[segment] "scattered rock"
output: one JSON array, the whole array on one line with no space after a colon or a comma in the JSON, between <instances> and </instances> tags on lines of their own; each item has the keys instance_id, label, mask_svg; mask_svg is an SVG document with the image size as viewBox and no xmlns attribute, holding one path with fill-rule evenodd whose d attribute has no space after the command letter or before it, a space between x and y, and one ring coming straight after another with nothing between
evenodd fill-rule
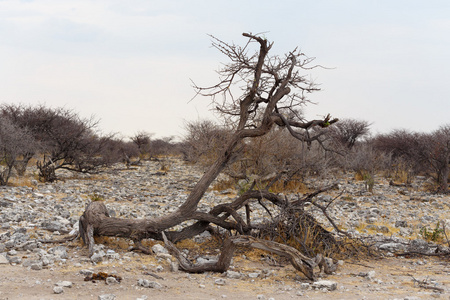
<instances>
[{"instance_id":1,"label":"scattered rock","mask_svg":"<svg viewBox=\"0 0 450 300\"><path fill-rule=\"evenodd\" d=\"M336 290L337 286L337 283L333 281L325 280L320 280L315 282L310 286L315 289L321 289L319 290L325 289L329 291L333 291Z\"/></svg>"},{"instance_id":2,"label":"scattered rock","mask_svg":"<svg viewBox=\"0 0 450 300\"><path fill-rule=\"evenodd\" d=\"M59 286L55 286L54 288L53 286L53 293L56 294L60 294L64 292L63 287Z\"/></svg>"},{"instance_id":3,"label":"scattered rock","mask_svg":"<svg viewBox=\"0 0 450 300\"><path fill-rule=\"evenodd\" d=\"M33 270L42 270L43 268L43 263L41 262L36 262L32 264L31 263L30 268Z\"/></svg>"},{"instance_id":4,"label":"scattered rock","mask_svg":"<svg viewBox=\"0 0 450 300\"><path fill-rule=\"evenodd\" d=\"M152 246L152 251L156 254L160 253L167 254L169 253L167 249L163 246L159 244L154 244L156 245Z\"/></svg>"},{"instance_id":5,"label":"scattered rock","mask_svg":"<svg viewBox=\"0 0 450 300\"><path fill-rule=\"evenodd\" d=\"M90 257L92 258L90 258L93 263L98 263L103 261L103 258L105 255L101 253L95 253Z\"/></svg>"},{"instance_id":6,"label":"scattered rock","mask_svg":"<svg viewBox=\"0 0 450 300\"><path fill-rule=\"evenodd\" d=\"M311 287L310 283L303 282L300 284L300 288L303 290L307 290Z\"/></svg>"},{"instance_id":7,"label":"scattered rock","mask_svg":"<svg viewBox=\"0 0 450 300\"><path fill-rule=\"evenodd\" d=\"M250 278L257 278L262 274L258 272L252 272L254 273L249 273L248 276Z\"/></svg>"},{"instance_id":8,"label":"scattered rock","mask_svg":"<svg viewBox=\"0 0 450 300\"><path fill-rule=\"evenodd\" d=\"M71 281L58 281L56 284L56 286L71 288L73 284Z\"/></svg>"},{"instance_id":9,"label":"scattered rock","mask_svg":"<svg viewBox=\"0 0 450 300\"><path fill-rule=\"evenodd\" d=\"M98 300L115 300L116 298L117 297L113 294L102 294L104 295L99 295L98 298Z\"/></svg>"},{"instance_id":10,"label":"scattered rock","mask_svg":"<svg viewBox=\"0 0 450 300\"><path fill-rule=\"evenodd\" d=\"M225 279L221 278L217 278L219 279L215 279L214 283L217 285L221 286L226 284L226 283Z\"/></svg>"},{"instance_id":11,"label":"scattered rock","mask_svg":"<svg viewBox=\"0 0 450 300\"><path fill-rule=\"evenodd\" d=\"M129 252L124 255L121 251L107 250L104 245L96 245L94 254L89 260L82 251L62 246L51 247L58 244L40 244L39 239L54 239L54 233L76 232L78 228L78 217L86 204L86 195L90 195L94 192L111 201L107 204L110 214L121 218L138 217L156 217L171 211L186 199L185 191L192 187L203 172L174 160L169 172L162 176L152 176L160 166L152 162L144 162L138 170L129 169L124 172L114 167L99 181L62 180L56 184L44 184L34 180L33 187L8 186L0 189L0 265L11 264L25 267L37 271L44 269L57 269L60 265L65 264L82 269L87 264L111 260L117 266L135 260L135 256ZM407 197L398 194L399 188L377 183L375 194L361 192L364 183L351 180L341 182L340 189L345 190L348 195L345 199L337 199L329 209L330 214L348 227L353 236L363 238L369 236L373 237L377 248L388 251L387 256L397 252L415 251L428 253L436 248L420 238L409 243L408 238L417 234L421 226L433 227L441 213L449 208L448 196L432 195L415 188L407 192ZM276 272L272 270L252 271L245 276L235 269L227 271L225 279L214 279L211 274L207 283L200 281L193 281L194 286L209 287L212 282L219 286L225 284L225 280L248 278L265 278ZM178 264L162 245L157 244L152 247L161 266L151 265L152 270L167 269L178 271ZM207 211L214 205L220 204L224 197L233 198L234 189L223 192L211 191L205 193L205 201L198 207ZM374 287L381 277L378 273L365 272L361 276L371 281L363 283ZM297 288L299 294L307 296L313 286L308 283L301 283ZM199 244L211 238L210 233L206 231L193 239ZM196 258L198 263L211 262L217 259L216 256L204 256ZM257 223L264 220L263 216L258 214L258 210L253 210L251 221ZM148 280L140 285L150 288L162 288L158 282L151 284ZM94 274L94 270L84 269L79 273L90 278ZM115 284L118 280L109 276L104 279L107 284ZM334 198L327 195L319 195L320 201L329 201ZM329 288L318 286L316 282L313 288L329 290ZM355 227L365 227L371 231L356 230ZM289 200L297 198L295 194L286 196ZM61 294L66 287L57 286L53 288L61 288ZM450 270L443 269L444 274L450 274ZM450 224L450 220L443 220L446 224ZM93 283L82 283L89 287ZM323 221L318 213L318 221ZM388 234L390 242L385 242ZM320 180L314 179L318 186ZM304 209L315 209L311 206ZM416 226L418 220L422 223ZM338 288L343 291L343 285Z\"/></svg>"},{"instance_id":12,"label":"scattered rock","mask_svg":"<svg viewBox=\"0 0 450 300\"><path fill-rule=\"evenodd\" d=\"M108 276L110 277L107 277L105 281L107 285L118 284L119 284L119 281L114 277Z\"/></svg>"},{"instance_id":13,"label":"scattered rock","mask_svg":"<svg viewBox=\"0 0 450 300\"><path fill-rule=\"evenodd\" d=\"M139 279L137 283L139 287L140 286L147 288L161 289L163 287L162 285L155 281L150 281L146 279Z\"/></svg>"},{"instance_id":14,"label":"scattered rock","mask_svg":"<svg viewBox=\"0 0 450 300\"><path fill-rule=\"evenodd\" d=\"M87 269L83 269L79 271L80 274L86 276L92 276L94 272L95 271Z\"/></svg>"},{"instance_id":15,"label":"scattered rock","mask_svg":"<svg viewBox=\"0 0 450 300\"><path fill-rule=\"evenodd\" d=\"M9 261L4 255L0 254L0 265L3 264L9 264Z\"/></svg>"},{"instance_id":16,"label":"scattered rock","mask_svg":"<svg viewBox=\"0 0 450 300\"><path fill-rule=\"evenodd\" d=\"M399 220L395 222L395 227L397 228L402 227L404 228L408 226L407 223L407 221L403 220Z\"/></svg>"},{"instance_id":17,"label":"scattered rock","mask_svg":"<svg viewBox=\"0 0 450 300\"><path fill-rule=\"evenodd\" d=\"M228 270L226 273L227 278L236 279L238 279L242 277L242 274L238 272L234 271Z\"/></svg>"}]
</instances>

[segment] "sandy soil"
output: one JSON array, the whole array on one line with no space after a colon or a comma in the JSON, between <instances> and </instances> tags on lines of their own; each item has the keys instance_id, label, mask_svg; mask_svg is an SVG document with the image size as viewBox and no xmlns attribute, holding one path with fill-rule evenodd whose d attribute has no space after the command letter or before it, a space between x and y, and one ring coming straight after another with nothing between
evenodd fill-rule
<instances>
[{"instance_id":1,"label":"sandy soil","mask_svg":"<svg viewBox=\"0 0 450 300\"><path fill-rule=\"evenodd\" d=\"M320 279L337 281L337 290L331 291L305 289L305 283L309 282L290 266L274 266L264 262L239 256L234 259L234 270L246 274L268 270L273 271L269 276L252 279L246 276L242 279L231 279L222 274L207 273L201 274L188 274L179 271L171 273L168 262L159 260L154 257L135 253L129 261L107 261L94 266L91 262L75 263L69 259L67 263L36 271L19 266L0 265L0 299L98 299L99 295L114 294L117 299L135 299L139 298L156 299L282 299L327 299L331 297L335 299L411 299L449 298L450 293L450 264L448 260L432 258L386 258L378 260L360 261L345 261L334 275L324 276ZM80 270L90 268L95 272L105 272L123 277L121 283L108 285L103 281L84 281L85 276L80 274ZM159 282L163 287L159 289L144 288L137 285L137 279L145 279ZM63 294L55 294L52 289L58 281L71 281L74 285L70 288L65 287ZM412 276L418 280L426 282L428 288L437 287L444 290L439 292L435 290L420 287L418 283L414 283ZM214 283L217 278L225 278L225 284L221 286ZM69 257L82 257L72 248ZM156 266L161 266L165 269L157 273ZM148 274L157 274L158 279ZM370 276L363 276L370 272Z\"/></svg>"}]
</instances>

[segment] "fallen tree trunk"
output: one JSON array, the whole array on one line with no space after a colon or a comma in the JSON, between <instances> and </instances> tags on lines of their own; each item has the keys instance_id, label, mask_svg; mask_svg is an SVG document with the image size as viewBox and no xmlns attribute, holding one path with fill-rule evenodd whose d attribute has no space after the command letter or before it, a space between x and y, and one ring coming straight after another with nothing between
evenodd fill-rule
<instances>
[{"instance_id":1,"label":"fallen tree trunk","mask_svg":"<svg viewBox=\"0 0 450 300\"><path fill-rule=\"evenodd\" d=\"M169 251L178 261L182 270L191 273L196 273L209 271L216 272L224 272L228 270L235 250L239 246L259 249L277 254L288 259L294 268L304 274L309 280L315 280L314 268L317 266L327 274L330 274L336 270L337 264L330 263L320 254L313 259L307 257L294 248L289 246L272 241L264 240L249 236L234 236L226 238L222 246L222 251L217 260L218 261L210 261L200 264L194 264L181 254L181 253L166 237L164 233L162 233L164 241L166 247Z\"/></svg>"},{"instance_id":2,"label":"fallen tree trunk","mask_svg":"<svg viewBox=\"0 0 450 300\"><path fill-rule=\"evenodd\" d=\"M283 244L272 241L260 239L246 235L235 236L226 238L222 246L222 251L217 261L209 262L202 264L194 264L184 257L176 247L168 239L164 231L158 232L154 230L155 225L152 219L125 219L113 218L109 216L107 209L103 202L99 201L94 201L89 204L83 214L80 218L79 227L80 236L89 249L89 256L92 256L95 244L94 235L123 237L132 239L135 243L135 249L141 250L145 253L150 254L151 250L141 246L141 240L146 238L163 239L166 246L172 255L178 259L181 269L187 272L195 273L208 271L215 272L224 272L229 268L232 258L237 246L260 249L274 253L288 259L295 269L302 272L308 279L315 280L314 269L317 265L329 274L336 269L336 265L331 265L319 254L313 259L306 256L294 248ZM193 224L201 229L209 222L202 221L201 226Z\"/></svg>"},{"instance_id":3,"label":"fallen tree trunk","mask_svg":"<svg viewBox=\"0 0 450 300\"><path fill-rule=\"evenodd\" d=\"M250 34L242 34L249 39L248 43L255 42L260 47L254 55L247 55L247 46L242 48L227 44L219 40L212 45L232 59L228 69L224 70L226 80L209 88L202 88L195 86L199 94L207 95L213 98L223 92L227 95L230 86L237 77L251 83L242 97L232 98L230 103L224 101L221 112L230 114L238 117L234 132L230 136L215 160L192 189L187 198L175 211L161 217L145 219L123 219L110 217L104 203L98 201L90 203L80 218L79 227L80 235L89 249L89 255L94 254L94 235L122 237L132 239L136 248L148 254L152 252L141 245L141 240L149 238L163 240L162 232L166 233L168 240L175 241L191 237L204 231L212 223L230 231L234 230L241 235L249 235L254 228L251 223L249 203L256 199L274 221L268 208L262 203L262 199L268 200L278 207L290 205L287 200L267 191L249 191L231 203L218 205L207 213L198 211L198 204L212 183L223 170L245 152L246 140L263 136L269 133L274 126L288 127L290 133L296 138L309 143L318 140L323 133L311 136L308 130L317 126L325 128L338 121L329 115L322 120L314 120L307 122L284 119L282 112L286 112L304 101L304 92L316 90L312 83L299 74L298 69L302 69L311 61L303 58L303 54L295 50L282 59L277 56L266 57L272 45L264 38ZM273 250L283 248L274 244L236 239L234 243L247 244L253 247L267 247ZM285 249L279 250L292 259L291 263L297 262L298 267L309 263L309 259L297 260L298 254L294 256L286 254L291 252ZM168 230L188 220L196 220L196 223L178 232ZM229 253L225 251L223 263L219 268L225 268ZM241 216L237 210L246 207L246 220ZM296 89L302 93L290 93ZM262 94L267 95L266 99L261 98ZM310 274L308 270L304 269L305 274ZM294 126L299 132L293 131Z\"/></svg>"},{"instance_id":4,"label":"fallen tree trunk","mask_svg":"<svg viewBox=\"0 0 450 300\"><path fill-rule=\"evenodd\" d=\"M89 204L80 218L79 225L80 236L89 249L89 256L92 256L95 242L94 235L130 238L136 245L135 249L140 250L146 253L152 252L141 245L141 240L150 238L158 240L163 240L161 233L164 231L168 240L175 242L195 236L203 232L208 229L211 223L230 231L233 230L242 235L249 235L253 229L261 233L261 225L265 228L271 228L270 224L251 224L250 210L246 209L246 220L239 215L238 210L248 206L252 201L260 203L266 209L267 209L261 202L262 198L270 201L272 204L285 210L289 207L301 207L303 202L299 200L292 202L288 202L279 196L264 190L261 191L249 190L230 203L220 204L214 207L208 212L201 212L195 211L190 214L177 214L176 212L160 218L132 219L125 219L110 217L107 209L105 205L102 201L94 201ZM179 231L167 231L175 224L179 224L187 220L197 220L197 222ZM304 201L311 201L311 195L315 196L319 193L334 188L330 186L319 191L304 197ZM333 239L331 234L318 225L315 226L319 226L322 231L329 239ZM279 223L280 221L276 216L272 222ZM274 227L278 227L275 223Z\"/></svg>"}]
</instances>

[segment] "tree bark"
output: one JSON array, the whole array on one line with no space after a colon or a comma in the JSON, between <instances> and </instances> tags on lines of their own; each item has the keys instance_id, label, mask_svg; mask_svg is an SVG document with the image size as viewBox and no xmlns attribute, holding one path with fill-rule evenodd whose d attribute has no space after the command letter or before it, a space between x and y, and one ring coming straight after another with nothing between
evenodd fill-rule
<instances>
[{"instance_id":1,"label":"tree bark","mask_svg":"<svg viewBox=\"0 0 450 300\"><path fill-rule=\"evenodd\" d=\"M187 220L197 220L198 222L180 232L167 232L168 239L175 241L203 231L208 227L209 223L214 223L226 229L235 230L242 234L248 233L250 229L249 223L244 221L237 212L251 197L258 199L265 197L274 203L281 206L286 202L265 191L257 191L258 196L250 193L243 197L239 197L234 203L216 206L208 213L197 212L198 204L211 184L230 162L236 158L246 138L258 137L267 134L280 119L279 109L276 105L291 92L291 87L299 89L303 92L309 92L314 90L313 85L297 72L295 68L304 66L296 60L303 54L291 52L281 61L277 55L273 61L266 62L266 57L272 45L266 39L250 34L242 34L251 40L259 43L259 53L255 56L247 57L245 50L236 52L236 48L226 44L217 47L231 58L233 62L229 70L228 79L212 87L213 93L208 95L213 97L220 92L228 91L229 86L238 72L243 72L242 76L248 76L250 85L242 98L233 99L231 105L239 117L235 131L222 152L193 188L185 202L174 212L160 217L148 219L122 219L109 217L105 205L100 202L93 202L89 204L80 219L80 234L89 249L90 256L93 252L94 235L114 236L130 238L140 247L140 240L147 238L162 239L162 232L175 226ZM318 125L324 127L338 120L331 120L329 115L323 120L316 120L306 123L281 123L285 126L307 129ZM290 105L297 99L304 99L300 96L295 94L284 100ZM262 99L262 86L267 90L267 99ZM226 220L231 216L235 221ZM273 66L274 60L279 63ZM199 93L204 89L199 88Z\"/></svg>"},{"instance_id":2,"label":"tree bark","mask_svg":"<svg viewBox=\"0 0 450 300\"><path fill-rule=\"evenodd\" d=\"M304 274L309 280L315 280L314 268L318 265L326 274L330 274L336 270L338 264L328 263L326 259L320 255L313 259L307 257L294 248L289 246L272 241L260 239L245 235L228 237L223 243L221 253L216 261L211 261L200 264L195 264L182 255L180 251L169 241L163 233L164 242L166 247L169 251L178 261L182 270L191 273L197 273L210 271L215 272L223 272L227 271L231 263L234 252L238 246L259 249L279 255L288 259L294 268Z\"/></svg>"}]
</instances>

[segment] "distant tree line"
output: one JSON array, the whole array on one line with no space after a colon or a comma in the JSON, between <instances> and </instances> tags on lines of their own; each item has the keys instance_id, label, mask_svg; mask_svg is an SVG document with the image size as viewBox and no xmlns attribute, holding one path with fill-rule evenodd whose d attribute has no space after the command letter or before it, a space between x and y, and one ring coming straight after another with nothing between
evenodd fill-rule
<instances>
[{"instance_id":1,"label":"distant tree line","mask_svg":"<svg viewBox=\"0 0 450 300\"><path fill-rule=\"evenodd\" d=\"M82 118L73 110L62 108L50 108L43 105L32 106L5 104L0 106L0 185L6 185L12 175L23 176L32 161L36 165L39 179L45 182L51 182L57 179L57 170L62 169L85 173L99 172L102 168L122 161L128 166L140 164L141 160L156 160L165 155L182 155L184 160L207 168L214 161L230 137L232 130L231 126L217 124L212 121L193 121L186 124L186 132L181 142L175 142L172 137L154 138L152 134L140 130L127 141L112 134L104 135L97 129L98 121L93 118ZM223 171L236 181L253 179L278 181L285 186L294 181L298 181L312 174L320 175L336 170L353 171L370 183L376 172L382 172L394 182L399 181L409 184L414 176L421 175L434 179L435 191L448 192L450 153L450 124L442 126L430 133L422 133L396 129L384 134L371 135L369 122L355 119L342 119L327 130L318 127L308 134L315 136L318 143L300 142L288 132L288 128L282 126L274 129L266 135L246 141L240 150L243 155Z\"/></svg>"},{"instance_id":2,"label":"distant tree line","mask_svg":"<svg viewBox=\"0 0 450 300\"><path fill-rule=\"evenodd\" d=\"M8 104L2 104L0 108L0 185L6 185L13 174L20 176L24 175L31 161L35 162L38 172L38 176L41 181L50 182L57 180L57 170L62 169L85 173L97 172L103 167L119 162L124 162L128 165L134 159L155 158L159 155L173 150L171 138L152 140L150 134L138 133L129 141L125 141L114 134L104 135L97 130L98 121L93 118L82 118L73 110L62 108L50 108L43 105L31 106Z\"/></svg>"},{"instance_id":3,"label":"distant tree line","mask_svg":"<svg viewBox=\"0 0 450 300\"><path fill-rule=\"evenodd\" d=\"M411 183L412 178L417 175L422 175L433 179L435 183L434 189L439 192L448 192L449 169L450 159L450 125L445 125L430 133L422 133L396 129L384 134L371 135L369 122L355 119L342 119L320 135L319 131L324 129L318 128L312 134L319 136L318 143L312 145L306 142L300 143L288 133L288 128L277 128L265 136L247 141L242 151L245 155L226 170L227 174L238 180L252 177L281 180L285 185L290 181L300 179L312 174L325 174L335 170L356 172L360 178L369 182L369 189L375 173L382 172L393 181L400 181L407 185ZM205 166L209 165L221 150L230 133L230 128L216 124L211 121L195 121L187 124L186 133L181 151L186 160Z\"/></svg>"}]
</instances>

